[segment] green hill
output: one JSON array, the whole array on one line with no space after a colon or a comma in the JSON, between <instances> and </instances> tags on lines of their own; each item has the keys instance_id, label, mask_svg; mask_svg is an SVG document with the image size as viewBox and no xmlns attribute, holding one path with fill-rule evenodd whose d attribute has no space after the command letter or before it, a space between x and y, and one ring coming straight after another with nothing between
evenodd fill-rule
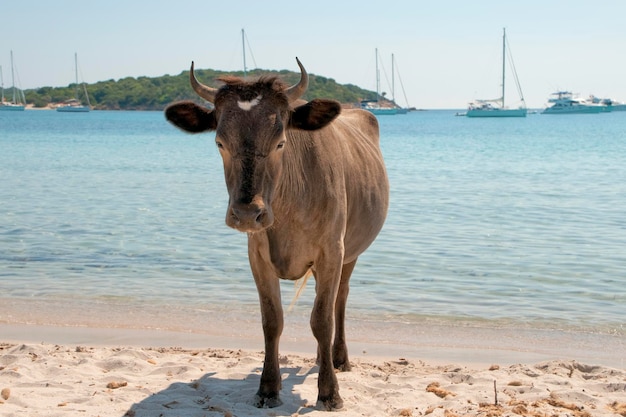
<instances>
[{"instance_id":1,"label":"green hill","mask_svg":"<svg viewBox=\"0 0 626 417\"><path fill-rule=\"evenodd\" d=\"M92 106L96 109L105 110L161 110L174 101L186 99L200 101L189 85L189 71L183 71L178 75L172 76L125 78L118 80L103 81L86 85ZM309 73L310 78L309 87L304 97L307 101L316 98L328 98L335 99L342 103L356 103L364 99L372 99L376 98L376 93L350 84L344 85L339 84L332 79ZM25 90L26 102L37 107L45 107L55 103L60 103L73 97L76 85L71 83L68 87L44 87L36 89ZM208 85L217 87L221 84L215 80L221 76L231 75L243 76L243 72L226 72L207 69L196 69L196 75L199 80ZM299 80L300 74L288 71L253 70L248 72L248 77L255 77L266 74L278 74L287 84L294 84Z\"/></svg>"}]
</instances>

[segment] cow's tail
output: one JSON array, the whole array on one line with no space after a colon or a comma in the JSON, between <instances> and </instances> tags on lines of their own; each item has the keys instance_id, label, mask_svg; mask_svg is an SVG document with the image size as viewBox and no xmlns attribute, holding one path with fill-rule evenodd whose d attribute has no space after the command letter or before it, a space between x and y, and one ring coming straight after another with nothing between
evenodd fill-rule
<instances>
[{"instance_id":1,"label":"cow's tail","mask_svg":"<svg viewBox=\"0 0 626 417\"><path fill-rule=\"evenodd\" d=\"M304 290L306 286L306 284L309 278L312 274L312 269L308 269L304 276L294 282L295 288L296 286L296 291L292 300L288 308L288 311L292 311L292 310L298 299Z\"/></svg>"}]
</instances>

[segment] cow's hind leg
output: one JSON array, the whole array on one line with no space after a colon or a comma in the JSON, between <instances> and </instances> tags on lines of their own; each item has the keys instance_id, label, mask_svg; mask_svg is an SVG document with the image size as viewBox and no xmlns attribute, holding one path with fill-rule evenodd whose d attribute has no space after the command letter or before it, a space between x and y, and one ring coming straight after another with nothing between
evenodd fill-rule
<instances>
[{"instance_id":1,"label":"cow's hind leg","mask_svg":"<svg viewBox=\"0 0 626 417\"><path fill-rule=\"evenodd\" d=\"M341 371L350 371L351 367L349 361L345 333L345 314L349 289L349 280L356 264L356 260L343 265L340 284L335 305L335 331L333 347L333 364L335 368Z\"/></svg>"}]
</instances>

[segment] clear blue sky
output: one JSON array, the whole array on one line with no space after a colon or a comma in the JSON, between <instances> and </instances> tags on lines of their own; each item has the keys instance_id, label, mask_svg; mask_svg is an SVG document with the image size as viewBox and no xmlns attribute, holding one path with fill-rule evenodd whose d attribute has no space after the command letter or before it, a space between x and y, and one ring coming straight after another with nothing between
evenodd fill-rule
<instances>
[{"instance_id":1,"label":"clear blue sky","mask_svg":"<svg viewBox=\"0 0 626 417\"><path fill-rule=\"evenodd\" d=\"M172 75L188 68L192 59L200 69L238 70L242 68L241 28L245 29L252 50L248 52L248 67L297 70L295 56L299 57L309 72L375 90L375 47L379 50L381 60L390 78L391 56L394 52L409 104L421 108L464 108L471 99L499 96L502 27L506 27L516 67L527 103L531 107L543 107L550 93L558 89L566 89L585 95L591 94L626 101L626 1L617 0L431 1L410 0L384 1L213 1L205 0L161 1L109 0L105 1L43 0L2 1L1 14L0 58L6 87L11 82L9 52L13 50L21 88L65 86L74 80L73 53L78 52L81 78L88 83L125 77ZM404 105L403 95L396 77L396 99ZM381 80L383 91L391 91L383 74ZM507 88L507 95L516 99L514 88Z\"/></svg>"}]
</instances>

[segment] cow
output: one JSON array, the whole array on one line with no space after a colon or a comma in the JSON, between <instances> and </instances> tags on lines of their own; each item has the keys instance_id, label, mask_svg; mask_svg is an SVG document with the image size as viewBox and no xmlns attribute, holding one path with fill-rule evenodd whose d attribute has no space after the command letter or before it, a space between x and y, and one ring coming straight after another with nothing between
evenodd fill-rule
<instances>
[{"instance_id":1,"label":"cow","mask_svg":"<svg viewBox=\"0 0 626 417\"><path fill-rule=\"evenodd\" d=\"M317 356L319 370L317 408L330 411L344 408L334 369L350 371L345 332L345 314L350 278L358 258L372 243L382 228L387 213L389 198L389 184L379 144L379 129L376 117L366 110L353 109L342 110L340 102L319 98L308 102L301 99L308 86L309 76L297 57L301 80L289 87L276 76L264 76L250 82L233 76L220 78L223 85L218 89L201 84L196 78L192 61L190 72L190 82L195 93L214 107L207 108L190 101L175 102L165 109L166 120L189 133L215 131L215 141L222 158L226 185L229 197L226 219L227 226L247 234L249 263L258 292L265 346L263 371L254 401L256 408L280 406L281 376L279 366L279 339L283 329L283 313L280 290L280 279L295 280L313 272L316 293L309 324L318 343Z\"/></svg>"}]
</instances>

